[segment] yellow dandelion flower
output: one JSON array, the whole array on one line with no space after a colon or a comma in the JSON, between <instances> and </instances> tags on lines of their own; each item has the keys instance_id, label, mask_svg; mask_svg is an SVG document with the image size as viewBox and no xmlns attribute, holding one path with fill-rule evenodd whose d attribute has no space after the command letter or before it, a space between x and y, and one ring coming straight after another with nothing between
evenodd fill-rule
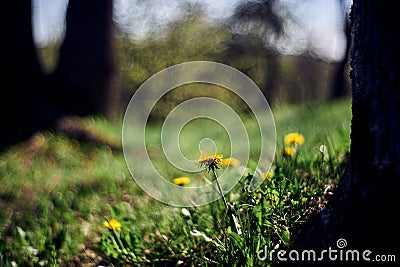
<instances>
[{"instance_id":1,"label":"yellow dandelion flower","mask_svg":"<svg viewBox=\"0 0 400 267\"><path fill-rule=\"evenodd\" d=\"M272 179L274 175L275 174L271 171L267 171L269 172L261 173L260 177L262 178L260 179L267 180Z\"/></svg>"},{"instance_id":2,"label":"yellow dandelion flower","mask_svg":"<svg viewBox=\"0 0 400 267\"><path fill-rule=\"evenodd\" d=\"M221 165L228 167L226 166L238 167L240 165L240 161L238 159L234 158L226 158L224 159L223 159L221 164L223 164Z\"/></svg>"},{"instance_id":3,"label":"yellow dandelion flower","mask_svg":"<svg viewBox=\"0 0 400 267\"><path fill-rule=\"evenodd\" d=\"M296 149L295 149L291 147L286 146L284 149L284 154L288 156L294 156L296 153Z\"/></svg>"},{"instance_id":4,"label":"yellow dandelion flower","mask_svg":"<svg viewBox=\"0 0 400 267\"><path fill-rule=\"evenodd\" d=\"M205 153L201 155L197 162L200 166L205 167L209 170L211 170L218 169L218 165L222 163L223 156L222 154L212 153Z\"/></svg>"},{"instance_id":5,"label":"yellow dandelion flower","mask_svg":"<svg viewBox=\"0 0 400 267\"><path fill-rule=\"evenodd\" d=\"M115 219L109 219L111 220L107 220L103 222L103 226L111 230L115 230L120 232L121 230L122 225Z\"/></svg>"},{"instance_id":6,"label":"yellow dandelion flower","mask_svg":"<svg viewBox=\"0 0 400 267\"><path fill-rule=\"evenodd\" d=\"M189 184L191 181L191 179L187 177L179 177L174 179L173 178L173 183L176 185L183 186Z\"/></svg>"},{"instance_id":7,"label":"yellow dandelion flower","mask_svg":"<svg viewBox=\"0 0 400 267\"><path fill-rule=\"evenodd\" d=\"M304 136L302 134L296 133L288 133L284 138L284 142L288 145L302 145L304 142Z\"/></svg>"}]
</instances>

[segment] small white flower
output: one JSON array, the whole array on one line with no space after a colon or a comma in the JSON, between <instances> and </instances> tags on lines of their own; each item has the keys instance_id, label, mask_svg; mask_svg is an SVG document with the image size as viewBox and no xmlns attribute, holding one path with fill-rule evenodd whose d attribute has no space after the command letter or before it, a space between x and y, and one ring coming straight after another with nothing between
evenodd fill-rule
<instances>
[{"instance_id":1,"label":"small white flower","mask_svg":"<svg viewBox=\"0 0 400 267\"><path fill-rule=\"evenodd\" d=\"M190 233L192 236L200 236L203 234L201 232L195 229L193 230L191 230Z\"/></svg>"},{"instance_id":2,"label":"small white flower","mask_svg":"<svg viewBox=\"0 0 400 267\"><path fill-rule=\"evenodd\" d=\"M190 233L192 236L196 236L197 237L202 236L205 240L207 242L211 242L212 240L212 238L208 237L206 234L199 231L195 229L193 230L191 230Z\"/></svg>"},{"instance_id":3,"label":"small white flower","mask_svg":"<svg viewBox=\"0 0 400 267\"><path fill-rule=\"evenodd\" d=\"M327 147L325 145L321 145L319 149L322 154L323 160L323 161L327 161L329 160L329 156Z\"/></svg>"},{"instance_id":4,"label":"small white flower","mask_svg":"<svg viewBox=\"0 0 400 267\"><path fill-rule=\"evenodd\" d=\"M17 226L17 230L21 237L24 238L26 237L26 233L21 227Z\"/></svg>"},{"instance_id":5,"label":"small white flower","mask_svg":"<svg viewBox=\"0 0 400 267\"><path fill-rule=\"evenodd\" d=\"M321 145L319 149L321 153L326 154L328 153L328 150L326 146L325 145Z\"/></svg>"},{"instance_id":6,"label":"small white flower","mask_svg":"<svg viewBox=\"0 0 400 267\"><path fill-rule=\"evenodd\" d=\"M33 248L35 247L29 246L26 248L28 252L32 255L36 256L38 253L38 249Z\"/></svg>"},{"instance_id":7,"label":"small white flower","mask_svg":"<svg viewBox=\"0 0 400 267\"><path fill-rule=\"evenodd\" d=\"M206 242L211 242L212 240L213 239L209 237L204 234L202 235Z\"/></svg>"},{"instance_id":8,"label":"small white flower","mask_svg":"<svg viewBox=\"0 0 400 267\"><path fill-rule=\"evenodd\" d=\"M189 211L185 208L182 208L181 213L182 211L182 214L186 217L191 217L191 215Z\"/></svg>"},{"instance_id":9,"label":"small white flower","mask_svg":"<svg viewBox=\"0 0 400 267\"><path fill-rule=\"evenodd\" d=\"M42 260L38 262L38 265L41 266L47 266L48 262L47 260Z\"/></svg>"}]
</instances>

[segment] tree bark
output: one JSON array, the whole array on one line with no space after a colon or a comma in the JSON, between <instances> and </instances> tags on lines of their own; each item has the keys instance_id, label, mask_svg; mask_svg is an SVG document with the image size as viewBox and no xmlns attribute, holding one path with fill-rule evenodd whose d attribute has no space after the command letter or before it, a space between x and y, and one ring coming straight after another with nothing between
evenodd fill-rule
<instances>
[{"instance_id":1,"label":"tree bark","mask_svg":"<svg viewBox=\"0 0 400 267\"><path fill-rule=\"evenodd\" d=\"M400 42L397 36L400 28L400 23L397 12L400 7L400 1L374 1L354 0L352 11L352 23L354 38L351 63L352 70L351 75L353 100L352 105L352 113L350 159L345 174L342 178L329 207L312 217L301 230L297 242L294 247L301 251L305 249L315 249L319 251L330 248L338 249L336 242L340 238L346 239L348 245L342 250L355 249L362 251L367 249L372 251L371 258L378 254L391 254L396 255L396 261L400 256L400 230L399 223L395 216L398 211L398 201L396 197L400 190L400 97L399 48ZM341 266L348 264L354 266L354 262L336 262L326 259L322 266L328 263ZM303 262L301 266L308 265Z\"/></svg>"},{"instance_id":2,"label":"tree bark","mask_svg":"<svg viewBox=\"0 0 400 267\"><path fill-rule=\"evenodd\" d=\"M350 216L348 221L353 226L349 228L350 233L355 232L359 245L374 247L390 247L395 244L399 248L399 243L400 229L392 214L398 209L394 198L400 191L400 144L398 140L400 133L400 93L399 89L400 79L399 72L400 54L398 49L400 42L397 37L400 27L400 22L396 11L400 6L400 1L385 2L381 1L366 1L358 0L354 2L353 23L355 39L351 65L353 69L351 75L353 90L353 117L352 122L350 168L344 182L363 208L358 208L354 205L354 210L349 210ZM350 195L350 200L354 197Z\"/></svg>"}]
</instances>

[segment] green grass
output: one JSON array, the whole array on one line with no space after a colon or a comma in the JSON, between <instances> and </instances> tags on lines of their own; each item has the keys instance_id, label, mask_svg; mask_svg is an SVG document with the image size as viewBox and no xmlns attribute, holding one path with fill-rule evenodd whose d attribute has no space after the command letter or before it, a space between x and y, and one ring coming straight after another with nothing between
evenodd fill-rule
<instances>
[{"instance_id":1,"label":"green grass","mask_svg":"<svg viewBox=\"0 0 400 267\"><path fill-rule=\"evenodd\" d=\"M124 262L146 266L175 266L181 262L187 266L214 266L218 265L239 266L267 266L275 262L257 260L257 252L262 248L288 248L296 236L296 230L312 211L317 211L326 200L324 192L328 184L336 185L342 172L340 165L349 149L350 99L346 98L319 105L305 104L273 107L277 133L277 146L273 176L254 192L245 191L246 185L251 177L246 175L226 199L233 205L227 210L221 200L201 207L187 209L191 217L183 216L181 209L163 204L151 198L140 189L133 180L126 166L122 152L102 145L79 142L60 134L49 131L39 133L32 139L14 146L0 155L0 266L8 266L13 261L19 265L34 266L38 264L61 266L71 262L92 265L99 263L118 266ZM117 143L121 142L121 123L95 117L86 119L87 124L100 133L107 135ZM304 135L305 141L294 157L285 157L282 152L284 147L283 138L289 132L298 132ZM163 157L152 157L167 179L171 179L181 173L168 168ZM195 146L182 148L186 156L193 153L195 159L198 152L197 140L202 138L193 134L185 144L193 142ZM116 218L122 225L122 232L104 228L103 221ZM158 143L158 126L149 126L149 142ZM320 145L327 146L329 155L323 160ZM160 148L154 147L154 155L161 153Z\"/></svg>"}]
</instances>

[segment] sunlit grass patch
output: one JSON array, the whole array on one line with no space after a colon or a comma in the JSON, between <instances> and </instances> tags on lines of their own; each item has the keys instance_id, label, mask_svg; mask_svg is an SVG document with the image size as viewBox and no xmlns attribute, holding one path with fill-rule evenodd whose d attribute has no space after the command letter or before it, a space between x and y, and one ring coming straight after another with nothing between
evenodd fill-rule
<instances>
[{"instance_id":1,"label":"sunlit grass patch","mask_svg":"<svg viewBox=\"0 0 400 267\"><path fill-rule=\"evenodd\" d=\"M109 147L82 143L68 138L62 134L56 134L50 131L37 134L30 139L9 149L0 156L0 208L0 223L1 229L0 238L6 248L0 250L3 256L20 259L20 263L37 263L44 259L49 262L48 254L54 254L56 258L61 257L66 261L71 260L79 253L79 247L90 239L95 238L98 232L95 227L86 227L99 220L98 215L104 212L104 204L112 202L116 204L121 202L121 192L140 195L140 191L131 180L124 163L122 155L112 152ZM30 258L23 258L24 246L33 247L37 253ZM16 229L22 229L26 234L22 237ZM114 132L114 136L118 136L118 132ZM88 123L93 119L88 118Z\"/></svg>"}]
</instances>

